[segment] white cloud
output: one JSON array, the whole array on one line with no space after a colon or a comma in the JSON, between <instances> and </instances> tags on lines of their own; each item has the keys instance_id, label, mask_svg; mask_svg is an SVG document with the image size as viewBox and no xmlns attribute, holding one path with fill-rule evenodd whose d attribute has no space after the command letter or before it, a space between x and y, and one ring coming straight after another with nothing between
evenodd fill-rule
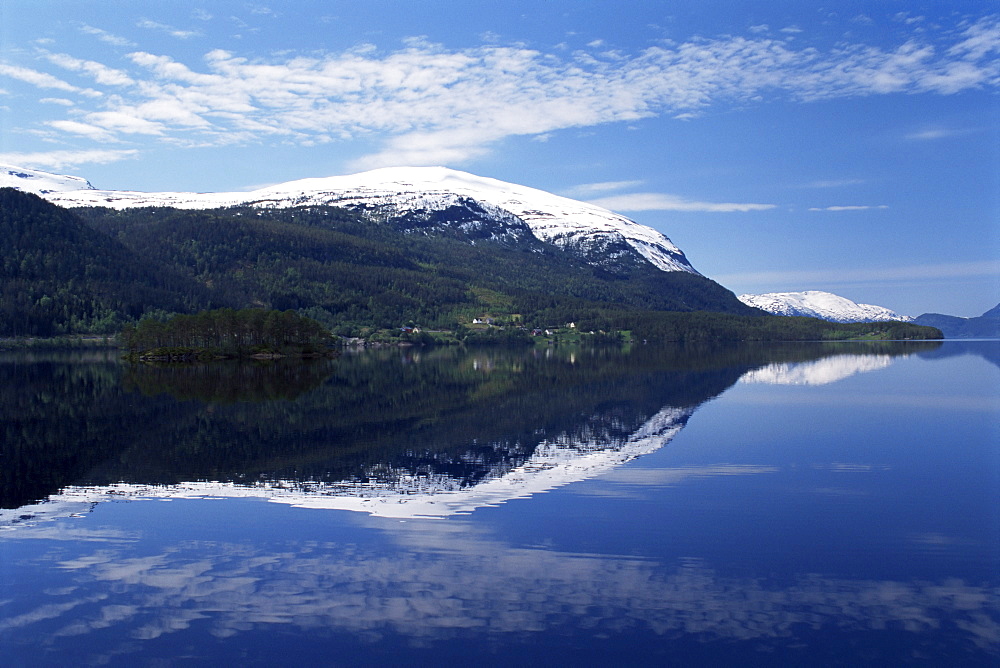
<instances>
[{"instance_id":1,"label":"white cloud","mask_svg":"<svg viewBox=\"0 0 1000 668\"><path fill-rule=\"evenodd\" d=\"M38 103L49 104L56 104L62 106L70 107L75 105L74 101L63 98L51 98L47 97L45 98L40 98Z\"/></svg>"},{"instance_id":2,"label":"white cloud","mask_svg":"<svg viewBox=\"0 0 1000 668\"><path fill-rule=\"evenodd\" d=\"M6 77L21 81L40 88L54 89L69 92L81 92L81 89L67 82L47 73L23 67L4 64L0 63L0 77Z\"/></svg>"},{"instance_id":3,"label":"white cloud","mask_svg":"<svg viewBox=\"0 0 1000 668\"><path fill-rule=\"evenodd\" d=\"M967 128L961 129L957 129L938 127L936 128L928 128L906 135L906 139L921 141L929 141L965 135L975 131Z\"/></svg>"},{"instance_id":4,"label":"white cloud","mask_svg":"<svg viewBox=\"0 0 1000 668\"><path fill-rule=\"evenodd\" d=\"M115 138L113 134L107 130L91 124L70 120L57 120L46 123L51 127L62 132L83 136L95 141L104 142L114 141Z\"/></svg>"},{"instance_id":5,"label":"white cloud","mask_svg":"<svg viewBox=\"0 0 1000 668\"><path fill-rule=\"evenodd\" d=\"M248 8L251 14L260 15L276 15L272 9L266 6L262 5L248 5Z\"/></svg>"},{"instance_id":6,"label":"white cloud","mask_svg":"<svg viewBox=\"0 0 1000 668\"><path fill-rule=\"evenodd\" d=\"M180 39L188 39L193 37L200 36L201 32L178 29L171 26L147 19L141 19L135 24L139 27L163 32L170 36Z\"/></svg>"},{"instance_id":7,"label":"white cloud","mask_svg":"<svg viewBox=\"0 0 1000 668\"><path fill-rule=\"evenodd\" d=\"M782 38L728 36L655 46L632 54L542 52L524 47L488 44L455 51L416 37L398 51L384 52L368 45L342 52L318 55L286 53L253 60L219 49L207 52L200 67L163 55L136 51L127 55L128 70L62 54L44 56L56 66L89 76L106 93L80 88L47 73L14 65L0 65L0 75L48 88L94 96L96 101L62 123L86 123L112 133L146 133L176 144L205 145L274 140L305 145L360 137L382 139L382 145L355 166L460 163L484 154L507 137L545 137L554 132L658 116L691 120L711 107L777 97L800 101L887 94L952 93L973 88L997 88L1000 77L1000 19L989 18L960 26L956 33L941 32L933 40L915 37L891 50L860 44L841 44L826 52ZM647 194L644 204L634 197L629 207L673 208L700 205ZM144 19L139 25L186 39L196 34Z\"/></svg>"},{"instance_id":8,"label":"white cloud","mask_svg":"<svg viewBox=\"0 0 1000 668\"><path fill-rule=\"evenodd\" d=\"M102 29L84 24L80 26L80 31L86 34L92 35L96 37L101 41L114 46L125 47L136 47L135 43L126 38L115 35Z\"/></svg>"},{"instance_id":9,"label":"white cloud","mask_svg":"<svg viewBox=\"0 0 1000 668\"><path fill-rule=\"evenodd\" d=\"M812 211L828 211L832 212L853 211L876 210L885 210L889 208L887 205L832 205L834 206L820 207L812 207L807 210Z\"/></svg>"},{"instance_id":10,"label":"white cloud","mask_svg":"<svg viewBox=\"0 0 1000 668\"><path fill-rule=\"evenodd\" d=\"M96 150L63 150L44 152L10 153L0 153L0 163L43 169L49 168L56 169L70 168L85 164L106 164L116 162L136 156L140 152L135 149L127 149L115 150L100 149Z\"/></svg>"},{"instance_id":11,"label":"white cloud","mask_svg":"<svg viewBox=\"0 0 1000 668\"><path fill-rule=\"evenodd\" d=\"M590 200L590 203L618 212L648 211L653 210L695 212L736 212L759 211L773 209L777 205L769 204L745 203L725 203L694 201L685 199L675 195L658 193L636 193L606 197Z\"/></svg>"},{"instance_id":12,"label":"white cloud","mask_svg":"<svg viewBox=\"0 0 1000 668\"><path fill-rule=\"evenodd\" d=\"M847 178L843 179L839 179L819 180L811 182L801 187L809 188L836 188L863 184L865 180L852 178Z\"/></svg>"},{"instance_id":13,"label":"white cloud","mask_svg":"<svg viewBox=\"0 0 1000 668\"><path fill-rule=\"evenodd\" d=\"M127 86L135 83L124 71L106 66L98 62L78 59L65 54L46 53L45 56L47 60L64 69L85 74L93 78L96 84L110 86Z\"/></svg>"},{"instance_id":14,"label":"white cloud","mask_svg":"<svg viewBox=\"0 0 1000 668\"><path fill-rule=\"evenodd\" d=\"M888 281L921 281L991 276L1000 276L1000 260L988 260L956 263L935 263L894 267L862 268L855 269L845 268L813 270L799 270L752 272L713 276L713 279L725 285L791 285L798 286L810 284L817 285L834 285Z\"/></svg>"},{"instance_id":15,"label":"white cloud","mask_svg":"<svg viewBox=\"0 0 1000 668\"><path fill-rule=\"evenodd\" d=\"M616 181L582 184L574 186L566 190L565 195L571 197L588 197L600 193L622 190L636 187L641 185L645 182L641 180L629 180L625 181Z\"/></svg>"},{"instance_id":16,"label":"white cloud","mask_svg":"<svg viewBox=\"0 0 1000 668\"><path fill-rule=\"evenodd\" d=\"M925 17L921 16L912 16L907 12L898 12L893 17L894 20L908 25L918 24L925 21Z\"/></svg>"}]
</instances>

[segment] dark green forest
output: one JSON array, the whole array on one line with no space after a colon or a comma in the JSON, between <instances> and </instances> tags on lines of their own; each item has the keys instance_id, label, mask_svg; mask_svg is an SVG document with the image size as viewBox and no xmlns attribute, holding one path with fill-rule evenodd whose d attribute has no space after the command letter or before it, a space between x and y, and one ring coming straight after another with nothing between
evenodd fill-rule
<instances>
[{"instance_id":1,"label":"dark green forest","mask_svg":"<svg viewBox=\"0 0 1000 668\"><path fill-rule=\"evenodd\" d=\"M339 336L370 337L405 327L454 332L457 338L510 339L516 331L576 324L577 331L622 332L647 340L724 339L815 339L873 337L926 338L938 335L935 330L891 323L857 326L769 316L738 301L731 291L700 275L659 271L647 263L627 260L601 268L527 235L512 234L493 239L443 219L420 225L406 218L374 222L335 207L262 208L242 207L195 211L159 208L117 210L100 208L63 209L33 195L0 188L0 240L3 262L0 274L0 336L47 336L117 332L130 323L219 308L289 311L314 319ZM507 329L469 327L474 319L486 316Z\"/></svg>"},{"instance_id":2,"label":"dark green forest","mask_svg":"<svg viewBox=\"0 0 1000 668\"><path fill-rule=\"evenodd\" d=\"M208 305L211 299L204 287L179 271L138 254L127 246L88 226L71 212L46 202L39 197L3 187L0 191L0 336L54 336L73 333L114 333L125 323L137 319L154 308L170 312L189 312Z\"/></svg>"},{"instance_id":3,"label":"dark green forest","mask_svg":"<svg viewBox=\"0 0 1000 668\"><path fill-rule=\"evenodd\" d=\"M331 336L321 324L292 310L234 309L224 308L192 314L178 314L165 321L151 318L141 319L137 325L126 324L120 335L120 343L132 359L151 358L176 359L285 355L290 354L311 356L328 353Z\"/></svg>"}]
</instances>

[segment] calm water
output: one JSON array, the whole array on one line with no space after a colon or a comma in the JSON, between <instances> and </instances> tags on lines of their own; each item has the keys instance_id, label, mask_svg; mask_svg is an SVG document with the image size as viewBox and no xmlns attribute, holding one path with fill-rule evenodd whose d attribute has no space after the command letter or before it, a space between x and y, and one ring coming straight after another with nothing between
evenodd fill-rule
<instances>
[{"instance_id":1,"label":"calm water","mask_svg":"<svg viewBox=\"0 0 1000 668\"><path fill-rule=\"evenodd\" d=\"M1000 343L947 342L582 350L391 350L308 364L218 365L173 369L130 368L103 354L4 354L0 360L0 659L4 666L149 665L998 665L1000 657Z\"/></svg>"}]
</instances>

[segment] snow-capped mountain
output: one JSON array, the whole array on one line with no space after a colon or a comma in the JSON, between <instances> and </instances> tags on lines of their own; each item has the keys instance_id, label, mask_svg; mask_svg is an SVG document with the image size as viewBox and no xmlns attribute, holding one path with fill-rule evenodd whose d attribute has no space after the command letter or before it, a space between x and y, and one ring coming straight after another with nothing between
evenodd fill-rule
<instances>
[{"instance_id":1,"label":"snow-capped mountain","mask_svg":"<svg viewBox=\"0 0 1000 668\"><path fill-rule=\"evenodd\" d=\"M86 190L93 190L93 186L85 179L80 177L64 175L57 175L37 170L4 165L0 165L0 187L11 187L26 192L30 192L47 198L55 193Z\"/></svg>"},{"instance_id":2,"label":"snow-capped mountain","mask_svg":"<svg viewBox=\"0 0 1000 668\"><path fill-rule=\"evenodd\" d=\"M329 205L355 210L372 220L408 218L418 227L440 218L442 212L458 213L463 229L480 228L484 236L531 234L539 240L577 253L593 264L612 263L627 257L637 261L645 260L663 271L697 273L680 249L661 233L603 208L536 189L440 167L409 167L385 168L352 175L298 180L246 192L202 193L170 192L151 193L95 189L84 179L0 165L0 185L35 193L63 207L99 206L117 208L156 206L196 209L243 205L278 207Z\"/></svg>"},{"instance_id":3,"label":"snow-capped mountain","mask_svg":"<svg viewBox=\"0 0 1000 668\"><path fill-rule=\"evenodd\" d=\"M859 304L849 299L824 291L792 292L738 295L738 299L744 303L776 315L813 317L835 322L870 322L893 321L912 322L912 317L899 314L885 307L866 304Z\"/></svg>"}]
</instances>

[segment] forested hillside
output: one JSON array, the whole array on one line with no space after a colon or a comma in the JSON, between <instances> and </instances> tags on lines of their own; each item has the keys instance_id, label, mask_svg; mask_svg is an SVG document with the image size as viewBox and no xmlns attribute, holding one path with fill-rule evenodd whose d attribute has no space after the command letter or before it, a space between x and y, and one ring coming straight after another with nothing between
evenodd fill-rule
<instances>
[{"instance_id":1,"label":"forested hillside","mask_svg":"<svg viewBox=\"0 0 1000 668\"><path fill-rule=\"evenodd\" d=\"M582 307L602 304L628 308L680 311L705 310L744 314L756 313L721 286L701 276L679 272L664 272L640 263L624 263L613 272L588 265L579 258L532 238L507 236L500 240L486 239L457 225L428 231L412 228L406 219L376 223L360 219L357 215L331 207L270 209L240 208L194 211L159 209L75 209L88 223L142 255L181 269L230 306L256 305L279 309L296 308L347 335L367 327L388 328L410 323L431 328L451 328L487 314L502 320L518 313L521 324L544 326L553 318L569 318Z\"/></svg>"},{"instance_id":2,"label":"forested hillside","mask_svg":"<svg viewBox=\"0 0 1000 668\"><path fill-rule=\"evenodd\" d=\"M4 187L0 191L0 336L28 335L47 336L81 332L114 333L125 323L153 309L182 312L196 310L211 305L212 297L202 285L149 256L138 255L123 244L87 226L73 213L53 205L38 197Z\"/></svg>"},{"instance_id":3,"label":"forested hillside","mask_svg":"<svg viewBox=\"0 0 1000 668\"><path fill-rule=\"evenodd\" d=\"M373 222L345 210L325 206L276 209L241 207L215 210L60 208L32 195L4 188L0 192L0 232L4 260L0 274L0 336L112 333L141 318L221 308L292 310L316 320L341 336L366 336L383 329L398 332L401 327L461 331L480 318L528 329L575 324L583 330L629 330L641 338L672 340L687 338L840 338L864 335L888 335L885 329L833 327L809 319L796 323L784 318L773 319L739 301L731 291L693 272L665 272L631 256L596 267L577 256L524 234L491 234L462 220L417 224L404 217ZM901 335L921 338L934 331L912 328Z\"/></svg>"}]
</instances>

